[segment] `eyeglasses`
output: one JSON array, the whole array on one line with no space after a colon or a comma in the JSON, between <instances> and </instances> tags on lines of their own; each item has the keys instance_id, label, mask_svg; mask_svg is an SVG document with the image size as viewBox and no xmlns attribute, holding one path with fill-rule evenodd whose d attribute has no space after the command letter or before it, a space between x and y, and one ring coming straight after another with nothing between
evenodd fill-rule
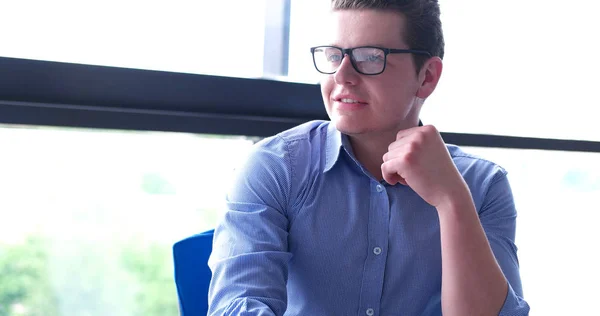
<instances>
[{"instance_id":1,"label":"eyeglasses","mask_svg":"<svg viewBox=\"0 0 600 316\"><path fill-rule=\"evenodd\" d=\"M321 73L326 74L332 74L337 71L343 59L346 55L350 56L351 63L354 69L359 73L365 75L376 75L380 74L385 70L387 57L388 54L406 53L424 55L431 57L429 52L420 50L404 49L393 49L371 46L364 46L345 49L334 46L318 46L311 48L315 68Z\"/></svg>"}]
</instances>

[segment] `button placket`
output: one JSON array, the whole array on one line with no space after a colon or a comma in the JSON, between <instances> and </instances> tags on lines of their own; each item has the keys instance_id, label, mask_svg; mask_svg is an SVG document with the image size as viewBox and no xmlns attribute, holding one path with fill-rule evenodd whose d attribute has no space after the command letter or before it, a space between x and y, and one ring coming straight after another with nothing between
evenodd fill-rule
<instances>
[{"instance_id":1,"label":"button placket","mask_svg":"<svg viewBox=\"0 0 600 316\"><path fill-rule=\"evenodd\" d=\"M371 203L369 211L369 248L372 254L367 254L369 258L365 263L365 267L362 281L363 287L366 291L361 291L361 300L360 304L363 315L373 316L377 313L372 306L380 302L383 288L383 272L386 262L386 254L383 250L388 246L387 231L389 228L389 205L390 203L386 185L379 182L373 181L371 184Z\"/></svg>"}]
</instances>

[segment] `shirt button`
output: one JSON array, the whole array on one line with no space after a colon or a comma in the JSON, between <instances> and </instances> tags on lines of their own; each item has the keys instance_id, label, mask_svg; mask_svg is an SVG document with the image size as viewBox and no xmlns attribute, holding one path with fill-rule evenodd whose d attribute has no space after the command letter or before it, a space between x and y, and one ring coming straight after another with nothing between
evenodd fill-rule
<instances>
[{"instance_id":1,"label":"shirt button","mask_svg":"<svg viewBox=\"0 0 600 316\"><path fill-rule=\"evenodd\" d=\"M375 247L373 250L373 253L376 255L380 255L382 251L383 250L379 247Z\"/></svg>"},{"instance_id":2,"label":"shirt button","mask_svg":"<svg viewBox=\"0 0 600 316\"><path fill-rule=\"evenodd\" d=\"M371 308L370 308L366 310L366 315L371 316L375 315L374 314L374 310Z\"/></svg>"},{"instance_id":3,"label":"shirt button","mask_svg":"<svg viewBox=\"0 0 600 316\"><path fill-rule=\"evenodd\" d=\"M377 185L376 189L378 193L379 192L382 192L384 189L382 185Z\"/></svg>"}]
</instances>

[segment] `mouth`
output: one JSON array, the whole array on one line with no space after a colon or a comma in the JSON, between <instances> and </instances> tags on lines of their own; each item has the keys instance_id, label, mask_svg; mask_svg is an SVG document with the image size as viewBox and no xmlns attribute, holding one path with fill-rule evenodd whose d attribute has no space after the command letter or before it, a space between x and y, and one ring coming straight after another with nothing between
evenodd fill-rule
<instances>
[{"instance_id":1,"label":"mouth","mask_svg":"<svg viewBox=\"0 0 600 316\"><path fill-rule=\"evenodd\" d=\"M356 98L347 96L342 96L344 97L337 97L333 98L333 101L336 103L348 104L355 105L366 105L367 103L363 101Z\"/></svg>"},{"instance_id":2,"label":"mouth","mask_svg":"<svg viewBox=\"0 0 600 316\"><path fill-rule=\"evenodd\" d=\"M357 100L346 98L342 98L337 101L339 102L353 104L364 104L364 102L361 102Z\"/></svg>"},{"instance_id":3,"label":"mouth","mask_svg":"<svg viewBox=\"0 0 600 316\"><path fill-rule=\"evenodd\" d=\"M333 100L333 104L335 108L339 111L345 112L352 111L350 112L358 111L363 109L368 105L367 103L357 99L348 97L340 97L338 98L334 98Z\"/></svg>"}]
</instances>

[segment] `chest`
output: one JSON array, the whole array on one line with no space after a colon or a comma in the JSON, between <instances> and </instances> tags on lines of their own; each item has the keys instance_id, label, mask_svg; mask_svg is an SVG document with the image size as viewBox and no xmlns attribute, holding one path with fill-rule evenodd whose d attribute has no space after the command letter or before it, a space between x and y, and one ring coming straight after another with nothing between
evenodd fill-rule
<instances>
[{"instance_id":1,"label":"chest","mask_svg":"<svg viewBox=\"0 0 600 316\"><path fill-rule=\"evenodd\" d=\"M290 216L290 247L294 250L307 254L351 257L358 260L377 247L384 249L389 253L398 255L387 260L402 260L406 258L414 259L431 252L439 252L440 243L438 215L436 209L424 201L411 188L401 185L391 186L353 172L339 170L315 177L310 183L305 183L296 200L293 211Z\"/></svg>"}]
</instances>

